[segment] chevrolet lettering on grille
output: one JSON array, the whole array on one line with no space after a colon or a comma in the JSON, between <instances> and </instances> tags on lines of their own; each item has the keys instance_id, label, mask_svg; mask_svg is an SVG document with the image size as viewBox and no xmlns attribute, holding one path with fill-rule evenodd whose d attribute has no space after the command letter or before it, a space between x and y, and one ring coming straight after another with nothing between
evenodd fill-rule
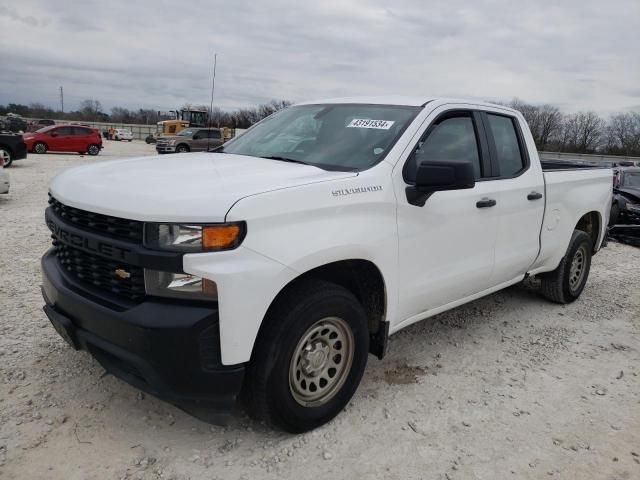
<instances>
[{"instance_id":1,"label":"chevrolet lettering on grille","mask_svg":"<svg viewBox=\"0 0 640 480\"><path fill-rule=\"evenodd\" d=\"M48 226L58 240L69 245L102 255L108 257L125 261L127 253L131 253L131 250L107 243L85 237L74 232L67 231L59 225L55 223L52 219L48 218L47 223Z\"/></svg>"}]
</instances>

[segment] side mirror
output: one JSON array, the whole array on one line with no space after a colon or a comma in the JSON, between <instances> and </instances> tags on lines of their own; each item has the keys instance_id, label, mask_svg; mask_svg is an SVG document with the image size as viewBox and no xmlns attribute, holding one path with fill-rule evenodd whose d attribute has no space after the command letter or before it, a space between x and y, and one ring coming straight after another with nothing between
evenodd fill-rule
<instances>
[{"instance_id":1,"label":"side mirror","mask_svg":"<svg viewBox=\"0 0 640 480\"><path fill-rule=\"evenodd\" d=\"M193 140L198 140L204 137L200 136L202 135L197 134L193 136Z\"/></svg>"},{"instance_id":2,"label":"side mirror","mask_svg":"<svg viewBox=\"0 0 640 480\"><path fill-rule=\"evenodd\" d=\"M58 133L54 132L50 133L50 136L53 137L57 137L58 135Z\"/></svg>"},{"instance_id":3,"label":"side mirror","mask_svg":"<svg viewBox=\"0 0 640 480\"><path fill-rule=\"evenodd\" d=\"M418 167L416 174L416 181L415 186L411 186L406 188L407 199L411 204L419 206L424 206L425 202L434 192L463 189L469 189L475 187L475 174L473 166L469 161L423 161Z\"/></svg>"}]
</instances>

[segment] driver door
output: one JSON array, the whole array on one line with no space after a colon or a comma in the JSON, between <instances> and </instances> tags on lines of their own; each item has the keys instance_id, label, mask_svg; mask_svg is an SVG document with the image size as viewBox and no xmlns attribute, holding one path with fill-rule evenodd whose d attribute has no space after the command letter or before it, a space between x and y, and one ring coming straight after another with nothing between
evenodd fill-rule
<instances>
[{"instance_id":1,"label":"driver door","mask_svg":"<svg viewBox=\"0 0 640 480\"><path fill-rule=\"evenodd\" d=\"M197 152L206 150L209 142L208 134L209 134L208 130L199 130L193 135L193 139L190 145L191 151Z\"/></svg>"},{"instance_id":2,"label":"driver door","mask_svg":"<svg viewBox=\"0 0 640 480\"><path fill-rule=\"evenodd\" d=\"M72 127L60 127L53 130L49 133L50 138L48 140L48 149L52 151L70 151L70 145L73 141L72 134Z\"/></svg>"},{"instance_id":3,"label":"driver door","mask_svg":"<svg viewBox=\"0 0 640 480\"><path fill-rule=\"evenodd\" d=\"M478 113L471 110L442 110L431 115L429 125L419 138L403 168L401 182L397 182L399 250L399 320L406 321L490 288L494 261L498 213L491 203L496 194L495 182L485 180L490 173L490 160L483 128ZM423 206L414 205L407 200L406 187L414 183L418 163L430 161L467 161L473 164L476 182L473 188L432 193Z\"/></svg>"}]
</instances>

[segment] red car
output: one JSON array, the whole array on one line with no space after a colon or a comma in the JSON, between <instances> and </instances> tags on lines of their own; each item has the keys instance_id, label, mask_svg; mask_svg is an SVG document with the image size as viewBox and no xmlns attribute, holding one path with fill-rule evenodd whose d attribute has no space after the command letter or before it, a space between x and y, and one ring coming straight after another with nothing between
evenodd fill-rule
<instances>
[{"instance_id":1,"label":"red car","mask_svg":"<svg viewBox=\"0 0 640 480\"><path fill-rule=\"evenodd\" d=\"M48 151L71 152L77 152L81 154L98 155L102 147L102 138L98 130L88 127L76 125L55 125L42 128L34 132L24 133L23 138L29 152L43 154Z\"/></svg>"}]
</instances>

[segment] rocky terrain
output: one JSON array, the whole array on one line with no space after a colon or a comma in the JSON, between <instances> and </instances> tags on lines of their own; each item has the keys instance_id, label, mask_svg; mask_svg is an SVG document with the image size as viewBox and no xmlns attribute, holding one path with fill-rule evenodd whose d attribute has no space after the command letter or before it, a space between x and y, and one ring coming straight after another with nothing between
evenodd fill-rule
<instances>
[{"instance_id":1,"label":"rocky terrain","mask_svg":"<svg viewBox=\"0 0 640 480\"><path fill-rule=\"evenodd\" d=\"M640 249L613 243L593 258L591 277L580 300L568 306L554 305L537 296L534 283L509 289L415 325L392 337L389 354L382 362L371 356L365 377L352 402L338 418L318 430L299 436L285 434L250 420L240 408L226 427L208 425L161 401L144 394L107 374L88 354L71 350L51 327L41 308L39 259L51 242L43 220L49 178L70 166L118 157L154 154L153 148L140 142L125 144L110 142L98 158L75 155L32 155L11 167L12 194L0 197L0 478L15 479L321 479L542 479L640 479Z\"/></svg>"}]
</instances>

